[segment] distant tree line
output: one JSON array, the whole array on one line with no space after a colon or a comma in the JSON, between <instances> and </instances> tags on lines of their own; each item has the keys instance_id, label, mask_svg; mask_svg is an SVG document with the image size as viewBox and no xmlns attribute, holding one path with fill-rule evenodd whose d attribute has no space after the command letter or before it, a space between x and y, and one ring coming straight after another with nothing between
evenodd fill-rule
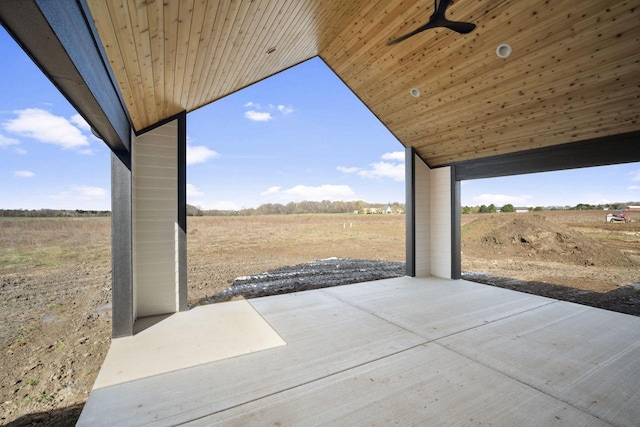
<instances>
[{"instance_id":1,"label":"distant tree line","mask_svg":"<svg viewBox=\"0 0 640 427\"><path fill-rule=\"evenodd\" d=\"M292 202L285 205L276 203L264 204L256 208L236 210L203 210L199 207L187 204L187 216L241 216L264 215L308 214L331 213L384 213L388 207L393 214L405 213L405 205L397 202L385 204L363 202L365 201L332 201L327 200L319 202L312 201ZM39 218L62 217L111 217L111 212L107 210L84 210L80 209L72 210L42 209L33 210L23 209L0 209L0 217L20 217ZM593 204L580 203L574 206L526 207L530 211L557 210L608 210L623 209L628 206L640 205L640 201L632 202L591 205ZM509 212L515 212L516 208L511 204L506 204L499 208L493 204L477 206L462 206L462 214Z\"/></svg>"},{"instance_id":2,"label":"distant tree line","mask_svg":"<svg viewBox=\"0 0 640 427\"><path fill-rule=\"evenodd\" d=\"M313 201L291 202L285 205L277 203L270 203L261 205L256 208L252 208L237 210L203 210L197 206L187 205L187 216L238 216L271 215L306 214L356 213L384 213L389 207L392 213L396 214L405 212L404 204L396 202L387 204L369 203L362 201L333 201L326 200L322 201Z\"/></svg>"},{"instance_id":3,"label":"distant tree line","mask_svg":"<svg viewBox=\"0 0 640 427\"><path fill-rule=\"evenodd\" d=\"M90 210L80 210L82 209L70 210L42 209L35 210L17 209L0 209L0 217L17 217L40 218L65 217L107 217L111 216L111 212L107 210L106 211Z\"/></svg>"},{"instance_id":4,"label":"distant tree line","mask_svg":"<svg viewBox=\"0 0 640 427\"><path fill-rule=\"evenodd\" d=\"M640 202L629 202L625 203L620 203L602 204L594 205L581 203L574 206L557 206L543 207L541 206L531 207L524 208L529 211L558 210L608 210L623 209L628 206L635 205L640 205ZM484 205L477 206L462 206L462 214L489 213L504 212L516 212L516 208L511 204L504 204L501 208L497 208L493 203L488 206Z\"/></svg>"}]
</instances>

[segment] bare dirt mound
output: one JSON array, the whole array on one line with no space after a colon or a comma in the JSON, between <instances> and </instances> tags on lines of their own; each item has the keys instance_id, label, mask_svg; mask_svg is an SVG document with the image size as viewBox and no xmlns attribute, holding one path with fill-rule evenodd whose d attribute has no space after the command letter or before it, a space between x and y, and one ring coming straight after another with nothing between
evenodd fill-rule
<instances>
[{"instance_id":1,"label":"bare dirt mound","mask_svg":"<svg viewBox=\"0 0 640 427\"><path fill-rule=\"evenodd\" d=\"M498 227L474 227L479 229L488 228L493 230L480 238L477 248L473 252L484 253L488 256L498 255L515 258L533 258L537 260L559 262L584 266L607 267L632 267L639 264L630 258L620 250L565 226L546 220L542 215L524 215L513 217L496 225L496 218L479 218L474 221L491 221Z\"/></svg>"}]
</instances>

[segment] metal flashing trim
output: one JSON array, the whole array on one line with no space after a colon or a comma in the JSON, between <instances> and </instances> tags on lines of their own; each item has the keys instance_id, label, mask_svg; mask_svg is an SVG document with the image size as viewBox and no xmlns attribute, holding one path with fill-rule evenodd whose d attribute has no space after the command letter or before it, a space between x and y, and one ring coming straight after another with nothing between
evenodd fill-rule
<instances>
[{"instance_id":1,"label":"metal flashing trim","mask_svg":"<svg viewBox=\"0 0 640 427\"><path fill-rule=\"evenodd\" d=\"M456 166L451 166L451 234L451 279L457 280L462 278L461 271L461 186L460 181L456 180Z\"/></svg>"},{"instance_id":2,"label":"metal flashing trim","mask_svg":"<svg viewBox=\"0 0 640 427\"><path fill-rule=\"evenodd\" d=\"M184 311L188 309L187 302L188 295L187 276L187 157L187 115L185 111L176 116L178 122L177 147L178 145L177 166L178 176L177 219L178 233L177 238L178 260L178 296L177 307L178 311Z\"/></svg>"},{"instance_id":3,"label":"metal flashing trim","mask_svg":"<svg viewBox=\"0 0 640 427\"><path fill-rule=\"evenodd\" d=\"M158 128L166 124L176 120L180 120L184 116L186 121L187 112L184 110L172 116L162 120L152 125L146 127L138 131L134 131L135 136L139 136ZM180 126L180 124L177 125Z\"/></svg>"},{"instance_id":4,"label":"metal flashing trim","mask_svg":"<svg viewBox=\"0 0 640 427\"><path fill-rule=\"evenodd\" d=\"M415 209L415 152L413 147L406 147L405 152L405 178L406 198L405 202L406 240L406 276L415 277L415 242L416 237L415 234L415 218L416 214Z\"/></svg>"}]
</instances>

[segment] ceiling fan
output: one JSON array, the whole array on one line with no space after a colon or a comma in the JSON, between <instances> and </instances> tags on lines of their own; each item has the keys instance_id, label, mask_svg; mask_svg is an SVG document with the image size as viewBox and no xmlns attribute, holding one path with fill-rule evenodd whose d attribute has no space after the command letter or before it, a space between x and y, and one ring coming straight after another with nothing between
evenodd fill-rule
<instances>
[{"instance_id":1,"label":"ceiling fan","mask_svg":"<svg viewBox=\"0 0 640 427\"><path fill-rule=\"evenodd\" d=\"M476 25L472 23L452 21L448 20L445 15L447 8L451 2L451 0L441 0L438 4L438 0L434 0L434 12L427 23L421 26L415 30L409 33L388 42L386 46L391 46L428 29L442 27L450 29L461 34L465 34L469 33L475 29Z\"/></svg>"}]
</instances>

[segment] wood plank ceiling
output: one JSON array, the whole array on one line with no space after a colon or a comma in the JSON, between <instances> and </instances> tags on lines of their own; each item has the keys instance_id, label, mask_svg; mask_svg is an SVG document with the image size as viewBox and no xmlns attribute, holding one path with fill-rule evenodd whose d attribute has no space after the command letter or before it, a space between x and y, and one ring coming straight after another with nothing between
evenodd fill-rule
<instances>
[{"instance_id":1,"label":"wood plank ceiling","mask_svg":"<svg viewBox=\"0 0 640 427\"><path fill-rule=\"evenodd\" d=\"M189 112L315 56L320 56L405 146L412 146L431 167L472 159L640 130L640 0L455 0L447 10L448 19L477 23L476 30L464 36L443 28L428 30L390 47L385 43L424 24L435 8L431 0L305 0L87 0L135 129L140 130L184 110ZM506 60L496 56L496 48L502 43L510 43L514 52ZM419 89L421 97L411 97L411 88Z\"/></svg>"}]
</instances>

